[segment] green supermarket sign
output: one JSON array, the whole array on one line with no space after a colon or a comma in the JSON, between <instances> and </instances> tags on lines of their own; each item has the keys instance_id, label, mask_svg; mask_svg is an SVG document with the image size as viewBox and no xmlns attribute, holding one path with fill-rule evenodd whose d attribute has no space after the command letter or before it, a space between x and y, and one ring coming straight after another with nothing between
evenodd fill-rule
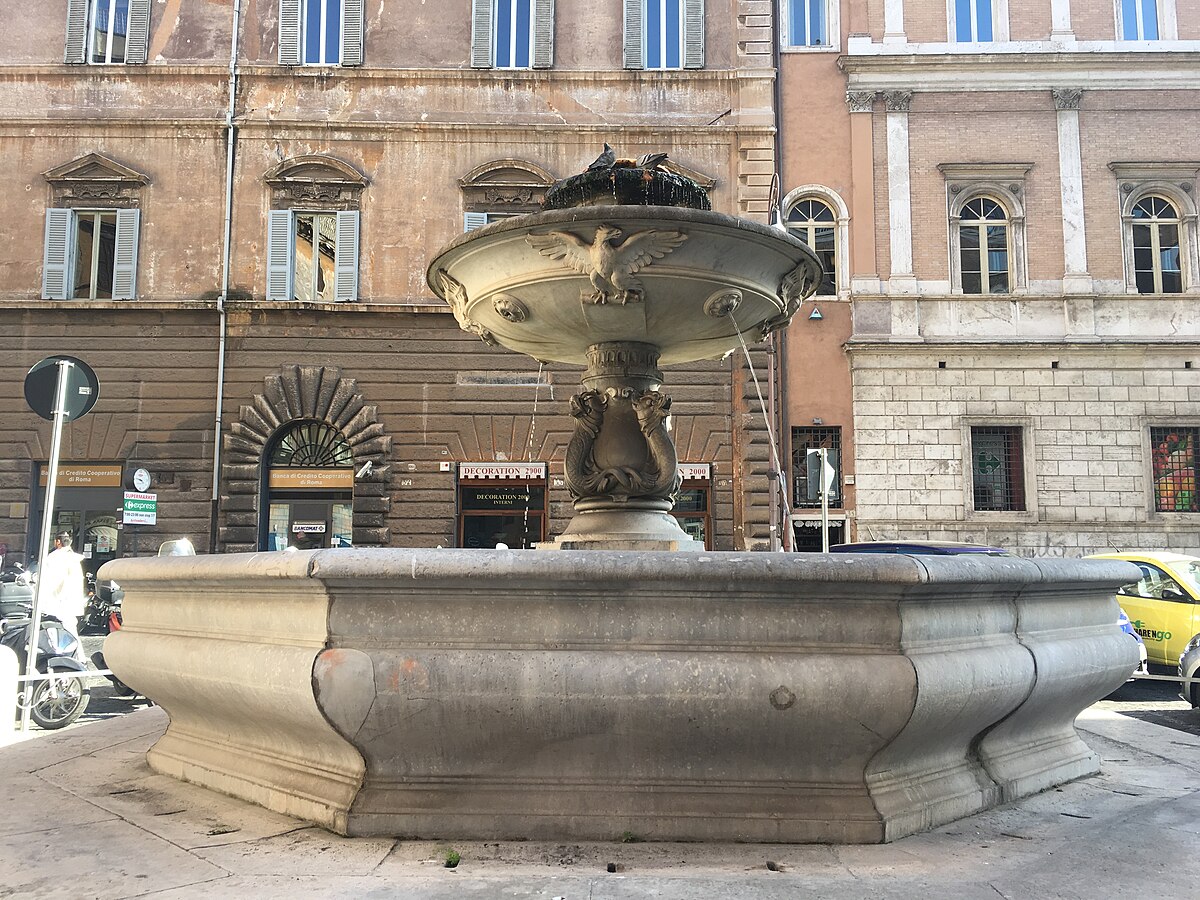
<instances>
[{"instance_id":1,"label":"green supermarket sign","mask_svg":"<svg viewBox=\"0 0 1200 900\"><path fill-rule=\"evenodd\" d=\"M126 491L124 494L122 523L128 525L155 525L157 521L157 494Z\"/></svg>"}]
</instances>

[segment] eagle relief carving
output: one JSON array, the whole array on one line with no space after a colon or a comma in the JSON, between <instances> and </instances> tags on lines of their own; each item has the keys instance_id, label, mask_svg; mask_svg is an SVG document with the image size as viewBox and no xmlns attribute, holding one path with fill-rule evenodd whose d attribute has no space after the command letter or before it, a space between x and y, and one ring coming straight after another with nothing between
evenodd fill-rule
<instances>
[{"instance_id":1,"label":"eagle relief carving","mask_svg":"<svg viewBox=\"0 0 1200 900\"><path fill-rule=\"evenodd\" d=\"M594 290L581 292L581 300L597 304L643 302L644 288L640 281L633 277L635 273L669 254L686 240L687 235L676 231L641 231L622 239L621 229L602 223L597 228L591 243L571 232L563 231L527 235L527 240L531 246L550 259L561 260L570 268L588 277Z\"/></svg>"}]
</instances>

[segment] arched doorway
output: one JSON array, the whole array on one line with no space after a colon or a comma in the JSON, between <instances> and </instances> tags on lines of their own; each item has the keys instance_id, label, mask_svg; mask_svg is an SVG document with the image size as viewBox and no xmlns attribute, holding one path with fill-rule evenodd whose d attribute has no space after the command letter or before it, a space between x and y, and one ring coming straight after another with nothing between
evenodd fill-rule
<instances>
[{"instance_id":1,"label":"arched doorway","mask_svg":"<svg viewBox=\"0 0 1200 900\"><path fill-rule=\"evenodd\" d=\"M281 428L268 444L263 461L263 508L267 514L260 519L259 549L268 550L350 547L353 543L353 495L354 473L352 448L339 430L322 421L293 421Z\"/></svg>"}]
</instances>

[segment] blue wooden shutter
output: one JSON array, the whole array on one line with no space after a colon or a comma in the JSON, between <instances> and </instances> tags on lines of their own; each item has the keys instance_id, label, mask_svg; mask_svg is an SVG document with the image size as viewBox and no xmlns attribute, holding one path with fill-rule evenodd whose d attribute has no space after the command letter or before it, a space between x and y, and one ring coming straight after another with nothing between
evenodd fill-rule
<instances>
[{"instance_id":1,"label":"blue wooden shutter","mask_svg":"<svg viewBox=\"0 0 1200 900\"><path fill-rule=\"evenodd\" d=\"M301 13L300 0L280 0L279 25L279 64L286 66L296 66L301 64L301 35L300 30Z\"/></svg>"},{"instance_id":2,"label":"blue wooden shutter","mask_svg":"<svg viewBox=\"0 0 1200 900\"><path fill-rule=\"evenodd\" d=\"M291 210L270 210L268 220L267 255L267 300L272 301L290 301L294 298L293 281L293 262L294 246Z\"/></svg>"},{"instance_id":3,"label":"blue wooden shutter","mask_svg":"<svg viewBox=\"0 0 1200 900\"><path fill-rule=\"evenodd\" d=\"M490 68L493 64L493 6L494 0L472 0L472 33L471 66L475 68Z\"/></svg>"},{"instance_id":4,"label":"blue wooden shutter","mask_svg":"<svg viewBox=\"0 0 1200 900\"><path fill-rule=\"evenodd\" d=\"M73 246L74 211L70 209L51 208L46 211L42 292L42 299L59 300L69 299L72 285L70 276Z\"/></svg>"},{"instance_id":5,"label":"blue wooden shutter","mask_svg":"<svg viewBox=\"0 0 1200 900\"><path fill-rule=\"evenodd\" d=\"M684 35L684 68L695 69L704 67L705 45L705 20L704 0L684 0L684 19L683 23Z\"/></svg>"},{"instance_id":6,"label":"blue wooden shutter","mask_svg":"<svg viewBox=\"0 0 1200 900\"><path fill-rule=\"evenodd\" d=\"M553 66L554 6L554 0L532 0L533 32L532 67L538 69L547 69Z\"/></svg>"},{"instance_id":7,"label":"blue wooden shutter","mask_svg":"<svg viewBox=\"0 0 1200 900\"><path fill-rule=\"evenodd\" d=\"M130 300L136 297L136 276L139 238L140 210L134 209L121 209L116 212L115 258L112 296L114 300Z\"/></svg>"},{"instance_id":8,"label":"blue wooden shutter","mask_svg":"<svg viewBox=\"0 0 1200 900\"><path fill-rule=\"evenodd\" d=\"M466 212L464 216L464 231L471 231L484 226L488 224L487 216L487 212Z\"/></svg>"},{"instance_id":9,"label":"blue wooden shutter","mask_svg":"<svg viewBox=\"0 0 1200 900\"><path fill-rule=\"evenodd\" d=\"M643 38L643 5L646 0L624 0L623 57L623 66L627 69L641 69L645 68Z\"/></svg>"},{"instance_id":10,"label":"blue wooden shutter","mask_svg":"<svg viewBox=\"0 0 1200 900\"><path fill-rule=\"evenodd\" d=\"M342 11L341 50L340 61L342 66L362 66L364 58L364 9L363 0L343 0Z\"/></svg>"},{"instance_id":11,"label":"blue wooden shutter","mask_svg":"<svg viewBox=\"0 0 1200 900\"><path fill-rule=\"evenodd\" d=\"M125 63L138 65L147 63L147 59L151 12L151 0L129 0L127 33L125 49Z\"/></svg>"},{"instance_id":12,"label":"blue wooden shutter","mask_svg":"<svg viewBox=\"0 0 1200 900\"><path fill-rule=\"evenodd\" d=\"M359 227L360 213L356 210L338 212L336 218L335 283L335 300L345 302L352 302L358 300L359 242Z\"/></svg>"},{"instance_id":13,"label":"blue wooden shutter","mask_svg":"<svg viewBox=\"0 0 1200 900\"><path fill-rule=\"evenodd\" d=\"M65 55L65 64L86 64L87 40L87 24L89 0L68 0L67 7L67 21Z\"/></svg>"}]
</instances>

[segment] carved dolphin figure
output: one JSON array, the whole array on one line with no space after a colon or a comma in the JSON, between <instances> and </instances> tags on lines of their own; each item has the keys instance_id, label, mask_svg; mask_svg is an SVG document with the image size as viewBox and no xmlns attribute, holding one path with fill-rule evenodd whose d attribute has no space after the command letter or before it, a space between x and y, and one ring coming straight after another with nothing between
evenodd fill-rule
<instances>
[{"instance_id":1,"label":"carved dolphin figure","mask_svg":"<svg viewBox=\"0 0 1200 900\"><path fill-rule=\"evenodd\" d=\"M641 302L644 294L642 283L632 275L653 262L666 256L686 240L686 235L676 231L645 231L634 234L617 243L622 234L618 227L601 223L597 228L591 244L572 232L564 231L527 235L527 242L546 257L563 261L567 266L588 277L594 290L588 298L595 304Z\"/></svg>"}]
</instances>

